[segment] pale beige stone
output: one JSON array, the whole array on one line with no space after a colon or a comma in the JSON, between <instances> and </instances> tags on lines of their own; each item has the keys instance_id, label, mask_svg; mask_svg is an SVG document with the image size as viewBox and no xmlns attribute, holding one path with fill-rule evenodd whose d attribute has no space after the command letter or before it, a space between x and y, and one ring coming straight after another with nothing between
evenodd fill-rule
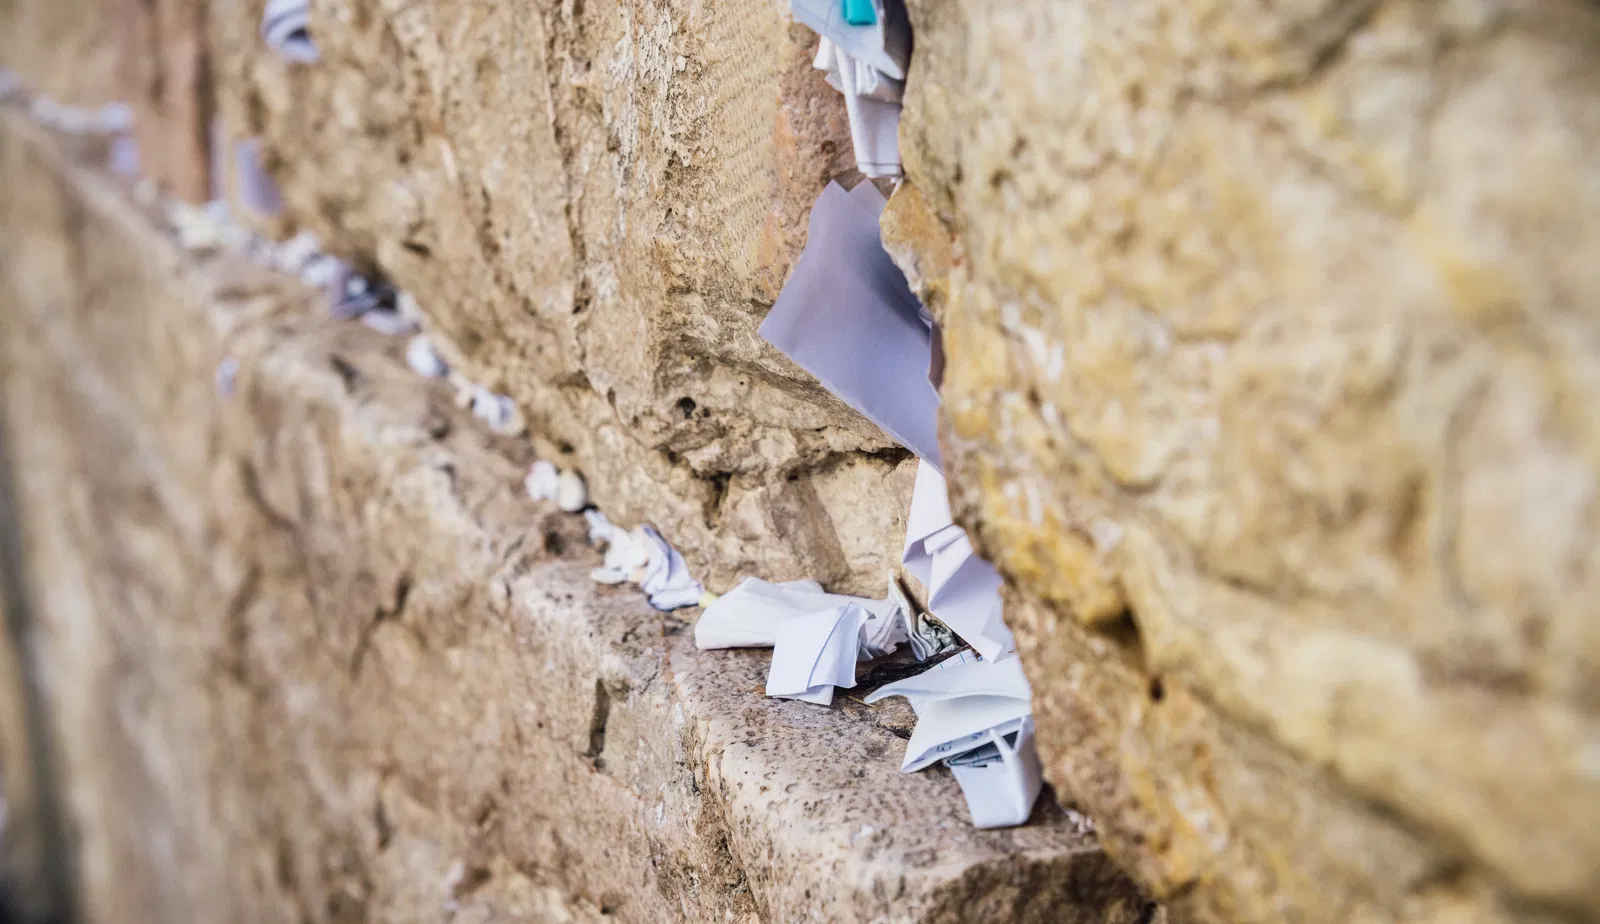
<instances>
[{"instance_id":1,"label":"pale beige stone","mask_svg":"<svg viewBox=\"0 0 1600 924\"><path fill-rule=\"evenodd\" d=\"M314 3L312 28L323 60L314 69L287 65L255 38L254 3L214 23L229 131L265 137L291 216L352 255L373 261L415 296L446 359L473 380L512 396L525 408L540 453L583 470L593 499L623 525L655 524L714 590L727 590L741 575L817 579L841 590L877 594L897 557L914 468L908 455L758 337L757 328L803 244L809 206L829 179L856 177L842 102L811 65L815 36L789 21L784 5L629 2L524 5L423 3L401 7L363 0L334 7Z\"/></svg>"},{"instance_id":2,"label":"pale beige stone","mask_svg":"<svg viewBox=\"0 0 1600 924\"><path fill-rule=\"evenodd\" d=\"M1599 622L1596 618L1597 433L1583 410L1600 398L1600 330L1586 305L1600 295L1600 71L1594 59L1600 19L1593 4L1459 2L1141 3L1041 1L1007 5L911 0L917 42L902 132L912 193L896 197L893 249L934 294L948 353L945 432L955 507L1020 593L1013 620L1035 687L1050 778L1097 814L1114 853L1185 912L1209 921L1498 920L1600 915Z\"/></svg>"}]
</instances>

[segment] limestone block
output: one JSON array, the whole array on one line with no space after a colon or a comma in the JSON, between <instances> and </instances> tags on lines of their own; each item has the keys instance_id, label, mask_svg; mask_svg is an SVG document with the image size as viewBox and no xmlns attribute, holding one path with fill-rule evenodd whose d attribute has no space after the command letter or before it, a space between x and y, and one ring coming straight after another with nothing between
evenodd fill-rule
<instances>
[{"instance_id":1,"label":"limestone block","mask_svg":"<svg viewBox=\"0 0 1600 924\"><path fill-rule=\"evenodd\" d=\"M213 91L208 45L208 0L6 0L0 4L0 67L12 69L30 92L59 105L91 108L114 102L129 105L134 115L133 135L138 142L141 172L161 187L195 204L211 199L209 135L213 111Z\"/></svg>"},{"instance_id":2,"label":"limestone block","mask_svg":"<svg viewBox=\"0 0 1600 924\"><path fill-rule=\"evenodd\" d=\"M523 403L538 446L583 470L596 501L624 523L655 522L716 590L749 573L775 579L809 576L841 589L878 595L898 554L915 469L908 455L760 339L755 331L803 244L808 207L830 179L856 177L842 101L811 66L816 36L789 21L785 5L613 0L585 3L357 3L312 5L312 30L322 60L311 68L272 57L255 36L259 4L215 16L222 105L232 134L264 136L291 216L361 261L374 263L417 298L451 363Z\"/></svg>"},{"instance_id":3,"label":"limestone block","mask_svg":"<svg viewBox=\"0 0 1600 924\"><path fill-rule=\"evenodd\" d=\"M106 178L74 166L24 121L0 113L0 364L5 432L16 439L26 553L43 623L33 650L48 679L65 799L74 827L89 922L603 921L1056 922L1143 924L1159 912L1101 851L1084 817L1044 804L1026 829L976 832L949 774L897 772L912 716L905 706L869 707L847 696L831 709L763 697L764 652L697 652L685 619L653 611L635 591L593 584L583 521L521 496L528 446L491 435L453 405L448 384L412 375L403 362L404 340L328 319L299 285L223 256L184 255ZM213 372L225 355L239 363L231 397L217 394Z\"/></svg>"},{"instance_id":4,"label":"limestone block","mask_svg":"<svg viewBox=\"0 0 1600 924\"><path fill-rule=\"evenodd\" d=\"M1600 633L1596 531L1600 323L1587 305L1600 296L1600 68L1600 13L1593 4L1310 0L1268 4L910 1L917 46L901 134L911 186L890 207L895 250L936 308L946 337L945 434L956 509L1019 592L1012 621L1035 688L1050 779L1097 815L1111 850L1185 914L1207 921L1600 920Z\"/></svg>"},{"instance_id":5,"label":"limestone block","mask_svg":"<svg viewBox=\"0 0 1600 924\"><path fill-rule=\"evenodd\" d=\"M64 105L95 106L117 98L123 61L119 49L118 24L111 16L110 0L3 0L0 4L0 66L14 71L28 86Z\"/></svg>"}]
</instances>

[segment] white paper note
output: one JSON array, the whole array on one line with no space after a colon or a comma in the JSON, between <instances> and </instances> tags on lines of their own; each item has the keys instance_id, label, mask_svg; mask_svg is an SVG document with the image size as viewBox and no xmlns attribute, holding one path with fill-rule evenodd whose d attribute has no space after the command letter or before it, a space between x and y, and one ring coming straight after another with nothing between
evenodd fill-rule
<instances>
[{"instance_id":1,"label":"white paper note","mask_svg":"<svg viewBox=\"0 0 1600 924\"><path fill-rule=\"evenodd\" d=\"M644 526L641 531L647 543L648 553L643 574L638 581L654 608L664 611L696 605L704 593L702 586L691 577L685 560L681 553L670 545L653 527Z\"/></svg>"},{"instance_id":2,"label":"white paper note","mask_svg":"<svg viewBox=\"0 0 1600 924\"><path fill-rule=\"evenodd\" d=\"M299 63L315 63L318 59L317 50L309 35L310 14L308 0L268 0L264 10L260 33L267 44L286 59Z\"/></svg>"},{"instance_id":3,"label":"white paper note","mask_svg":"<svg viewBox=\"0 0 1600 924\"><path fill-rule=\"evenodd\" d=\"M272 217L280 214L283 206L280 192L275 182L262 163L262 147L258 138L246 138L234 143L234 171L239 202L245 207L262 216Z\"/></svg>"},{"instance_id":4,"label":"white paper note","mask_svg":"<svg viewBox=\"0 0 1600 924\"><path fill-rule=\"evenodd\" d=\"M919 464L908 523L906 542L902 559L908 572L922 581L929 591L928 610L989 661L1002 660L1015 650L1014 638L1004 622L1000 591L1002 580L995 568L976 554L963 529L952 522L945 480L930 464Z\"/></svg>"},{"instance_id":5,"label":"white paper note","mask_svg":"<svg viewBox=\"0 0 1600 924\"><path fill-rule=\"evenodd\" d=\"M908 743L902 770L911 773L935 762L987 744L989 729L997 729L1003 734L1016 730L1031 713L1031 690L1018 659L1013 658L999 662L968 660L960 662L945 661L916 676L881 687L864 700L870 704L890 696L905 696L918 716L918 723Z\"/></svg>"},{"instance_id":6,"label":"white paper note","mask_svg":"<svg viewBox=\"0 0 1600 924\"><path fill-rule=\"evenodd\" d=\"M407 347L406 354L407 365L417 374L427 378L441 378L448 374L448 366L436 351L427 335L419 334L412 338ZM528 481L530 496L532 493L532 473L529 474ZM555 476L552 469L552 481Z\"/></svg>"},{"instance_id":7,"label":"white paper note","mask_svg":"<svg viewBox=\"0 0 1600 924\"><path fill-rule=\"evenodd\" d=\"M886 200L867 182L850 192L831 182L819 197L811 213L806 247L777 301L760 328L760 334L834 393L936 469L940 466L937 426L938 396L926 377L931 357L931 332L919 315L920 303L880 244L878 219Z\"/></svg>"},{"instance_id":8,"label":"white paper note","mask_svg":"<svg viewBox=\"0 0 1600 924\"><path fill-rule=\"evenodd\" d=\"M886 601L826 593L816 581L804 580L774 583L750 576L706 607L695 627L696 646L703 650L743 647L773 647L786 621L824 610L830 611L851 603L857 604L870 614L887 616L891 605Z\"/></svg>"},{"instance_id":9,"label":"white paper note","mask_svg":"<svg viewBox=\"0 0 1600 924\"><path fill-rule=\"evenodd\" d=\"M787 619L779 626L766 688L768 696L799 699L822 705L831 704L834 687L853 688L861 630L868 617L867 611L857 603L852 602Z\"/></svg>"},{"instance_id":10,"label":"white paper note","mask_svg":"<svg viewBox=\"0 0 1600 924\"><path fill-rule=\"evenodd\" d=\"M813 66L828 73L828 82L844 95L857 167L867 177L899 177L902 171L898 140L898 126L902 109L903 83L885 75L841 50L828 39L822 38Z\"/></svg>"},{"instance_id":11,"label":"white paper note","mask_svg":"<svg viewBox=\"0 0 1600 924\"><path fill-rule=\"evenodd\" d=\"M1006 734L991 729L984 745L946 761L962 790L975 827L982 829L1013 827L1026 823L1042 789L1042 774L1034 740L1033 722L1031 718L1023 721L1016 731Z\"/></svg>"},{"instance_id":12,"label":"white paper note","mask_svg":"<svg viewBox=\"0 0 1600 924\"><path fill-rule=\"evenodd\" d=\"M911 29L903 3L898 0L875 0L875 22L869 25L852 25L845 21L840 0L791 0L790 7L794 18L837 46L841 51L894 79L904 80L911 52Z\"/></svg>"}]
</instances>

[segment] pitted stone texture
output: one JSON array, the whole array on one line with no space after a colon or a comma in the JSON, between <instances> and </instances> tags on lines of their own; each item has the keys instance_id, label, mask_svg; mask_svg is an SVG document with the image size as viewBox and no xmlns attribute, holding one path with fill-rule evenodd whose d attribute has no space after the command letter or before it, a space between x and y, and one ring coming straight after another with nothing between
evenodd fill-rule
<instances>
[{"instance_id":1,"label":"pitted stone texture","mask_svg":"<svg viewBox=\"0 0 1600 924\"><path fill-rule=\"evenodd\" d=\"M956 509L1027 602L1009 611L1034 683L1050 777L1102 820L1109 848L1162 893L1211 921L1600 919L1600 631L1595 534L1600 433L1585 410L1600 398L1600 325L1585 305L1600 297L1600 82L1600 13L1593 4L1310 0L1266 5L1041 1L1009 5L911 0L917 42L902 132L911 187L889 209L895 249L940 313L947 352L945 435Z\"/></svg>"},{"instance_id":2,"label":"pitted stone texture","mask_svg":"<svg viewBox=\"0 0 1600 924\"><path fill-rule=\"evenodd\" d=\"M652 611L635 590L595 586L582 521L520 496L527 446L491 437L452 406L448 386L411 375L400 357L405 342L320 317L297 286L226 258L196 261L179 254L105 182L64 164L30 129L0 121L0 305L6 313L4 412L9 434L28 434L19 458L32 573L45 617L37 651L50 676L69 805L80 836L90 921L706 921L951 922L971 920L1135 924L1153 911L1074 816L1046 804L1026 829L975 832L954 780L946 772L898 773L910 716L905 706L823 708L764 699L762 653L695 651L686 621ZM217 396L212 373L225 355L240 364L231 399Z\"/></svg>"},{"instance_id":3,"label":"pitted stone texture","mask_svg":"<svg viewBox=\"0 0 1600 924\"><path fill-rule=\"evenodd\" d=\"M752 572L771 579L810 577L842 590L878 594L898 552L914 471L908 455L760 339L755 331L803 244L808 207L830 178L855 175L842 101L810 64L816 36L790 22L782 3L719 5L698 1L501 4L358 2L314 5L312 28L323 60L312 69L285 64L259 45L252 5L216 19L223 105L232 133L264 136L291 215L357 257L370 260L417 297L448 359L484 385L509 393L525 407L538 446L582 467L595 500L623 524L656 524L716 590Z\"/></svg>"},{"instance_id":4,"label":"pitted stone texture","mask_svg":"<svg viewBox=\"0 0 1600 924\"><path fill-rule=\"evenodd\" d=\"M96 106L117 98L123 64L111 0L0 0L0 68L9 69L28 87L63 105Z\"/></svg>"}]
</instances>

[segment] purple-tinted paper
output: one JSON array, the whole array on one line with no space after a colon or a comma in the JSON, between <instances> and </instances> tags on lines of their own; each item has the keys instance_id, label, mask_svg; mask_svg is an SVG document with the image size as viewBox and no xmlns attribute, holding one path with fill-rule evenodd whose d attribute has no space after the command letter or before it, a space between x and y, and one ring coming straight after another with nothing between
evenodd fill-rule
<instances>
[{"instance_id":1,"label":"purple-tinted paper","mask_svg":"<svg viewBox=\"0 0 1600 924\"><path fill-rule=\"evenodd\" d=\"M928 379L932 351L930 329L919 315L920 303L881 244L878 221L886 202L869 181L850 192L831 182L818 199L810 215L807 244L789 280L759 330L761 336L818 379L829 390L935 468L942 469L937 433L938 395Z\"/></svg>"}]
</instances>

